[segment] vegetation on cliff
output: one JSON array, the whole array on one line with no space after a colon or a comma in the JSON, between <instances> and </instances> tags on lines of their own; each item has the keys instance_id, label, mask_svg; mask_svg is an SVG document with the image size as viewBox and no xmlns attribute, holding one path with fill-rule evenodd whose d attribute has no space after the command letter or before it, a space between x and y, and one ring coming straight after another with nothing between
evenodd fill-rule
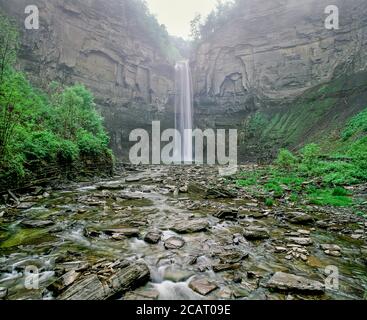
<instances>
[{"instance_id":1,"label":"vegetation on cliff","mask_svg":"<svg viewBox=\"0 0 367 320\"><path fill-rule=\"evenodd\" d=\"M47 92L43 92L33 87L27 80L25 74L14 69L18 45L18 33L12 22L3 15L0 15L0 59L0 169L1 180L16 179L23 179L27 173L27 166L30 162L37 161L71 163L78 161L81 156L106 156L111 159L112 154L108 147L109 139L103 127L102 119L95 109L92 94L84 86L79 85L63 88L56 83L51 83Z\"/></svg>"},{"instance_id":2,"label":"vegetation on cliff","mask_svg":"<svg viewBox=\"0 0 367 320\"><path fill-rule=\"evenodd\" d=\"M272 206L277 199L284 199L297 203L301 201L309 204L339 206L355 206L358 213L367 214L358 210L361 204L358 199L352 197L352 193L348 189L352 186L367 182L367 108L352 118L341 132L338 143L330 142L335 148L331 151L323 152L322 147L316 144L308 144L297 153L293 153L286 149L281 149L277 158L272 166L250 172L243 172L240 177L237 181L237 186L248 188L258 194L269 194L265 201L268 205Z\"/></svg>"}]
</instances>

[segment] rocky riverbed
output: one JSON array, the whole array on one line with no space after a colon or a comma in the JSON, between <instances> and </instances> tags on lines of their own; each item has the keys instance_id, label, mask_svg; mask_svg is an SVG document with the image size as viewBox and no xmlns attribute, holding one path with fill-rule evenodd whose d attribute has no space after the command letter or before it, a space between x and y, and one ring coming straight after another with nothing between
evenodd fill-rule
<instances>
[{"instance_id":1,"label":"rocky riverbed","mask_svg":"<svg viewBox=\"0 0 367 320\"><path fill-rule=\"evenodd\" d=\"M346 209L278 204L271 208L264 206L263 201L252 197L218 174L217 168L188 166L157 167L126 171L106 181L87 182L51 189L36 188L32 193L20 197L11 205L0 207L0 299L270 299L364 299L367 289L367 223L365 219L354 215Z\"/></svg>"}]
</instances>

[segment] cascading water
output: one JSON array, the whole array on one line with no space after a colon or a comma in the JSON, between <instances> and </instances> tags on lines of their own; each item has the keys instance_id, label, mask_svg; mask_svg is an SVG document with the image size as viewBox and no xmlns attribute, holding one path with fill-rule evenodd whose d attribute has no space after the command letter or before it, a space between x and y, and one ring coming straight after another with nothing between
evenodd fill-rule
<instances>
[{"instance_id":1,"label":"cascading water","mask_svg":"<svg viewBox=\"0 0 367 320\"><path fill-rule=\"evenodd\" d=\"M180 133L180 137L176 137L176 141L181 141L181 143L176 143L175 156L177 162L191 163L193 159L192 134L191 131L193 128L193 98L192 81L189 61L181 61L176 64L175 68L176 72L175 91L175 130Z\"/></svg>"}]
</instances>

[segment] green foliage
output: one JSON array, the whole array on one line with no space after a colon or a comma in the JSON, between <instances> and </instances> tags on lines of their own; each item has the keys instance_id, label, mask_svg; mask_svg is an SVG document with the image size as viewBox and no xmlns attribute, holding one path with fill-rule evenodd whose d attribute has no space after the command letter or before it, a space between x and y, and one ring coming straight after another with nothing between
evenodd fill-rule
<instances>
[{"instance_id":1,"label":"green foliage","mask_svg":"<svg viewBox=\"0 0 367 320\"><path fill-rule=\"evenodd\" d=\"M349 194L349 193L345 188L341 187L337 187L333 189L332 195L335 196L348 196Z\"/></svg>"},{"instance_id":2,"label":"green foliage","mask_svg":"<svg viewBox=\"0 0 367 320\"><path fill-rule=\"evenodd\" d=\"M309 201L310 204L312 204L324 206L326 205L343 207L352 205L353 204L353 200L349 197L345 195L338 195L334 194L335 190L331 189L314 189L310 190L307 197Z\"/></svg>"},{"instance_id":3,"label":"green foliage","mask_svg":"<svg viewBox=\"0 0 367 320\"><path fill-rule=\"evenodd\" d=\"M77 160L78 160L80 151L78 147L74 142L66 140L61 140L59 144L58 156L61 161L68 162L73 162Z\"/></svg>"},{"instance_id":4,"label":"green foliage","mask_svg":"<svg viewBox=\"0 0 367 320\"><path fill-rule=\"evenodd\" d=\"M103 120L96 110L92 93L82 85L75 85L70 87L62 88L56 81L50 84L47 94L32 87L26 79L23 73L15 71L12 66L16 58L16 51L18 47L18 34L14 25L4 15L0 14L0 104L0 179L23 178L27 173L26 168L28 163L41 160L70 162L77 161L80 155L102 155L112 156L112 152L108 148L109 139L103 127Z\"/></svg>"},{"instance_id":5,"label":"green foliage","mask_svg":"<svg viewBox=\"0 0 367 320\"><path fill-rule=\"evenodd\" d=\"M0 82L4 81L3 80L4 73L6 69L14 64L16 60L17 52L19 45L18 40L19 36L17 28L15 23L8 18L0 10Z\"/></svg>"},{"instance_id":6,"label":"green foliage","mask_svg":"<svg viewBox=\"0 0 367 320\"><path fill-rule=\"evenodd\" d=\"M363 132L366 133L367 131L367 107L365 110L354 117L349 121L345 129L342 133L342 137L345 141L346 140L354 136L359 133Z\"/></svg>"},{"instance_id":7,"label":"green foliage","mask_svg":"<svg viewBox=\"0 0 367 320\"><path fill-rule=\"evenodd\" d=\"M281 149L275 162L279 167L288 171L295 167L296 163L298 162L298 158L292 154L293 153L286 149Z\"/></svg>"},{"instance_id":8,"label":"green foliage","mask_svg":"<svg viewBox=\"0 0 367 320\"><path fill-rule=\"evenodd\" d=\"M264 189L269 192L273 192L274 196L278 198L279 197L283 196L284 190L279 184L279 183L273 180L264 185Z\"/></svg>"},{"instance_id":9,"label":"green foliage","mask_svg":"<svg viewBox=\"0 0 367 320\"><path fill-rule=\"evenodd\" d=\"M317 166L319 162L319 158L321 154L321 148L316 144L309 144L304 147L300 152L302 159L302 164L309 170Z\"/></svg>"},{"instance_id":10,"label":"green foliage","mask_svg":"<svg viewBox=\"0 0 367 320\"><path fill-rule=\"evenodd\" d=\"M265 201L265 205L269 207L275 206L274 205L274 200L270 198L267 198Z\"/></svg>"}]
</instances>

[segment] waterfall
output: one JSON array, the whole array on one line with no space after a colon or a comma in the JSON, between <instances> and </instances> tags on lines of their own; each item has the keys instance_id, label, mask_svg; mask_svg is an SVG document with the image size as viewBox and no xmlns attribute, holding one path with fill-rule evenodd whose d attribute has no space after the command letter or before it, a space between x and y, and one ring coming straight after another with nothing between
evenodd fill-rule
<instances>
[{"instance_id":1,"label":"waterfall","mask_svg":"<svg viewBox=\"0 0 367 320\"><path fill-rule=\"evenodd\" d=\"M193 157L192 136L192 132L187 130L193 130L193 98L192 81L189 61L181 61L176 64L175 69L176 76L175 87L175 129L180 133L180 137L175 137L180 140L182 144L177 144L176 151L175 149L177 162L192 163Z\"/></svg>"}]
</instances>

